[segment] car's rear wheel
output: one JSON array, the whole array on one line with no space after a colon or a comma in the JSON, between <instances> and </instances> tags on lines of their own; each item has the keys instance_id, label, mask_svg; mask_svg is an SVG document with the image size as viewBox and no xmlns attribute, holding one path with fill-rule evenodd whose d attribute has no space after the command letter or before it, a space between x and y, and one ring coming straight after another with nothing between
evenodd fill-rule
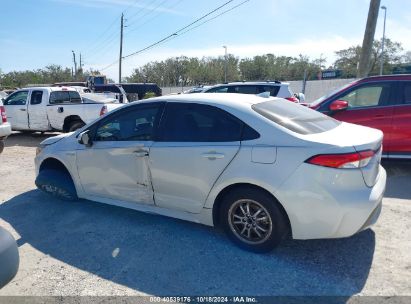
<instances>
[{"instance_id":1,"label":"car's rear wheel","mask_svg":"<svg viewBox=\"0 0 411 304\"><path fill-rule=\"evenodd\" d=\"M77 130L77 129L81 128L86 124L82 121L75 121L71 122L68 128L68 132L72 132Z\"/></svg>"},{"instance_id":2,"label":"car's rear wheel","mask_svg":"<svg viewBox=\"0 0 411 304\"><path fill-rule=\"evenodd\" d=\"M78 199L77 193L73 182L70 175L67 173L56 170L50 169L45 169L40 171L35 181L36 186L41 190L48 194L65 201L73 201Z\"/></svg>"},{"instance_id":3,"label":"car's rear wheel","mask_svg":"<svg viewBox=\"0 0 411 304\"><path fill-rule=\"evenodd\" d=\"M286 216L276 200L268 194L263 191L253 188L244 188L231 192L225 196L222 204L220 221L225 231L230 238L232 240L242 248L255 252L268 252L275 248L288 234L288 222Z\"/></svg>"}]
</instances>

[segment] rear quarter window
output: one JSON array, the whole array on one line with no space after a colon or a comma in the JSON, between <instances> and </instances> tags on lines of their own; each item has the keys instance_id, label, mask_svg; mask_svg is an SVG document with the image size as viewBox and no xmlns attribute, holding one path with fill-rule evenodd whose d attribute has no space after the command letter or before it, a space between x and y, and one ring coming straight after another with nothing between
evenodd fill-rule
<instances>
[{"instance_id":1,"label":"rear quarter window","mask_svg":"<svg viewBox=\"0 0 411 304\"><path fill-rule=\"evenodd\" d=\"M278 99L280 100L272 100L253 105L252 109L261 115L275 123L292 131L304 135L325 132L335 128L342 123L332 118L321 113L298 104L296 104L286 100Z\"/></svg>"},{"instance_id":2,"label":"rear quarter window","mask_svg":"<svg viewBox=\"0 0 411 304\"><path fill-rule=\"evenodd\" d=\"M58 104L77 103L81 103L81 98L78 92L76 91L52 91L50 95L49 103L52 104Z\"/></svg>"}]
</instances>

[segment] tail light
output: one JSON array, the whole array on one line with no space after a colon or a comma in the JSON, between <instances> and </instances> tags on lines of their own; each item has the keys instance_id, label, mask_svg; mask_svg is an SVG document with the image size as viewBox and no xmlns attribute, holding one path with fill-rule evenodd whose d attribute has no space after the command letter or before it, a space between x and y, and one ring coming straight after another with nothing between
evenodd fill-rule
<instances>
[{"instance_id":1,"label":"tail light","mask_svg":"<svg viewBox=\"0 0 411 304\"><path fill-rule=\"evenodd\" d=\"M361 168L367 166L370 161L375 154L375 152L371 150L367 150L363 151L351 153L341 154L323 154L314 156L305 161L308 163L315 165L334 168L342 168L346 169L353 168Z\"/></svg>"},{"instance_id":2,"label":"tail light","mask_svg":"<svg viewBox=\"0 0 411 304\"><path fill-rule=\"evenodd\" d=\"M298 98L297 98L293 96L292 97L288 97L284 99L297 103L299 102Z\"/></svg>"},{"instance_id":3,"label":"tail light","mask_svg":"<svg viewBox=\"0 0 411 304\"><path fill-rule=\"evenodd\" d=\"M0 112L2 123L6 123L7 121L7 117L6 112L4 106L0 106Z\"/></svg>"},{"instance_id":4,"label":"tail light","mask_svg":"<svg viewBox=\"0 0 411 304\"><path fill-rule=\"evenodd\" d=\"M100 112L100 116L102 116L106 114L107 112L107 106L104 105L101 109Z\"/></svg>"}]
</instances>

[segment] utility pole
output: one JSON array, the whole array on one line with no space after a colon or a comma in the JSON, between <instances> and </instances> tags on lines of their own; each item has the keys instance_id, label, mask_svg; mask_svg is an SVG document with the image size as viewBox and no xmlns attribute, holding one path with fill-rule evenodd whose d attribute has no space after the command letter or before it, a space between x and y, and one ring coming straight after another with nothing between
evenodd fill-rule
<instances>
[{"instance_id":1,"label":"utility pole","mask_svg":"<svg viewBox=\"0 0 411 304\"><path fill-rule=\"evenodd\" d=\"M370 0L370 4L366 26L363 41L360 57L359 67L357 73L357 78L360 78L368 76L370 64L370 60L376 27L380 5L380 0Z\"/></svg>"},{"instance_id":2,"label":"utility pole","mask_svg":"<svg viewBox=\"0 0 411 304\"><path fill-rule=\"evenodd\" d=\"M73 56L74 68L74 76L78 75L77 74L77 64L76 60L75 53L72 49Z\"/></svg>"},{"instance_id":3,"label":"utility pole","mask_svg":"<svg viewBox=\"0 0 411 304\"><path fill-rule=\"evenodd\" d=\"M124 18L124 13L122 13L121 18L120 38L120 45L119 62L119 83L121 83L122 73L122 56L123 40L123 36Z\"/></svg>"},{"instance_id":4,"label":"utility pole","mask_svg":"<svg viewBox=\"0 0 411 304\"><path fill-rule=\"evenodd\" d=\"M225 80L223 81L227 82L227 46L223 46L223 47L225 50L225 62L224 67L225 65L224 70L224 78Z\"/></svg>"},{"instance_id":5,"label":"utility pole","mask_svg":"<svg viewBox=\"0 0 411 304\"><path fill-rule=\"evenodd\" d=\"M384 11L384 16L383 33L382 44L381 53L380 70L380 75L384 74L383 73L384 54L385 34L386 16L387 10L386 6L381 6L381 10L382 8Z\"/></svg>"},{"instance_id":6,"label":"utility pole","mask_svg":"<svg viewBox=\"0 0 411 304\"><path fill-rule=\"evenodd\" d=\"M81 52L79 56L80 56L79 63L80 61L79 65L79 68L82 69L82 65L83 67Z\"/></svg>"}]
</instances>

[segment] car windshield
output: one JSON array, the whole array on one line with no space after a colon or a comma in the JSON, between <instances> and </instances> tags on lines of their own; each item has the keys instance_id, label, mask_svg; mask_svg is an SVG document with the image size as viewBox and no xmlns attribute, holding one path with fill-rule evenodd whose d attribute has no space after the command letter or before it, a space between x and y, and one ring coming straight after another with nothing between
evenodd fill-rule
<instances>
[{"instance_id":1,"label":"car windshield","mask_svg":"<svg viewBox=\"0 0 411 304\"><path fill-rule=\"evenodd\" d=\"M279 125L297 133L306 135L324 132L335 128L342 123L334 119L319 112L283 99L279 99L277 100L271 100L253 105L253 110Z\"/></svg>"}]
</instances>

